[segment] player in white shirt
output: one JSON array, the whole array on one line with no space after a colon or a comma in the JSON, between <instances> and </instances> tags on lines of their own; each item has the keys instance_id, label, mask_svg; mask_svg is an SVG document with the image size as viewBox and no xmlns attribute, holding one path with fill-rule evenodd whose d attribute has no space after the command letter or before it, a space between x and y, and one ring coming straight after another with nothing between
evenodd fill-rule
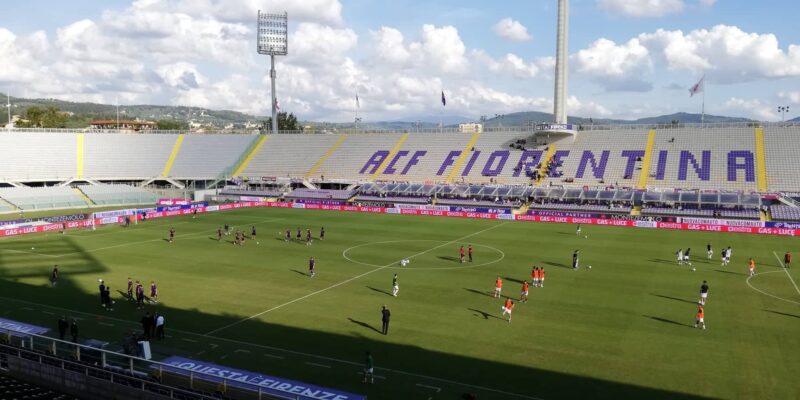
<instances>
[{"instance_id":1,"label":"player in white shirt","mask_svg":"<svg viewBox=\"0 0 800 400\"><path fill-rule=\"evenodd\" d=\"M683 265L684 258L683 251L684 250L680 249L676 252L676 254L678 265Z\"/></svg>"}]
</instances>

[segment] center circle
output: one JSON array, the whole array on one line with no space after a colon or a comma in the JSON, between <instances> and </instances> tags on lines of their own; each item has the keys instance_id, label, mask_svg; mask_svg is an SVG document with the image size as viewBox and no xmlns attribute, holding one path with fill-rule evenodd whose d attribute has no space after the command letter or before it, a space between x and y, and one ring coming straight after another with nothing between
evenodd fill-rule
<instances>
[{"instance_id":1,"label":"center circle","mask_svg":"<svg viewBox=\"0 0 800 400\"><path fill-rule=\"evenodd\" d=\"M505 258L505 253L500 249L490 246L476 243L472 243L475 259L482 262L471 263L465 246L465 261L462 265L459 260L459 244L454 244L448 248L453 242L438 240L417 239L370 242L346 248L342 253L343 258L354 263L366 266L378 268L428 270L446 270L474 268L498 263ZM399 264L402 259L409 259L410 263L404 267ZM493 255L487 261L487 254ZM441 244L438 246L428 246L437 243Z\"/></svg>"}]
</instances>

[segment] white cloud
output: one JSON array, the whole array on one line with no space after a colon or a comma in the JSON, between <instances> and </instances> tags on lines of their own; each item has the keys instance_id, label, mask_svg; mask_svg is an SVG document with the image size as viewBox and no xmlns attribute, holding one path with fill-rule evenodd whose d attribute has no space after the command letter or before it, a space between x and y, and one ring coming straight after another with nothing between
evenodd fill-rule
<instances>
[{"instance_id":1,"label":"white cloud","mask_svg":"<svg viewBox=\"0 0 800 400\"><path fill-rule=\"evenodd\" d=\"M727 110L734 111L747 115L751 115L760 120L775 120L779 119L772 105L768 105L761 101L762 100L754 99L748 100L732 97L724 103L723 107Z\"/></svg>"},{"instance_id":2,"label":"white cloud","mask_svg":"<svg viewBox=\"0 0 800 400\"><path fill-rule=\"evenodd\" d=\"M586 75L605 88L610 91L648 91L652 89L652 84L644 81L642 75L653 68L648 49L641 44L638 39L634 38L623 44L618 44L605 38L601 38L591 44L589 48L581 50L571 57L573 68L580 74Z\"/></svg>"},{"instance_id":3,"label":"white cloud","mask_svg":"<svg viewBox=\"0 0 800 400\"><path fill-rule=\"evenodd\" d=\"M790 102L794 104L800 104L800 91L793 91L789 92L780 92L778 96L780 98Z\"/></svg>"},{"instance_id":4,"label":"white cloud","mask_svg":"<svg viewBox=\"0 0 800 400\"><path fill-rule=\"evenodd\" d=\"M665 15L679 13L684 10L685 4L683 0L598 0L599 6L610 13L633 17L660 17Z\"/></svg>"},{"instance_id":5,"label":"white cloud","mask_svg":"<svg viewBox=\"0 0 800 400\"><path fill-rule=\"evenodd\" d=\"M407 65L411 58L411 54L404 43L404 36L400 31L394 28L384 26L377 31L372 31L371 34L376 52L377 58L390 64L401 66Z\"/></svg>"},{"instance_id":6,"label":"white cloud","mask_svg":"<svg viewBox=\"0 0 800 400\"><path fill-rule=\"evenodd\" d=\"M537 77L540 68L536 62L526 62L520 57L512 53L508 53L497 61L482 50L472 50L470 54L470 58L486 66L490 71L520 79L528 79Z\"/></svg>"},{"instance_id":7,"label":"white cloud","mask_svg":"<svg viewBox=\"0 0 800 400\"><path fill-rule=\"evenodd\" d=\"M704 7L710 7L714 5L717 1L718 0L699 0L699 4Z\"/></svg>"},{"instance_id":8,"label":"white cloud","mask_svg":"<svg viewBox=\"0 0 800 400\"><path fill-rule=\"evenodd\" d=\"M466 51L466 47L460 37L457 29L452 26L446 26L439 28L433 25L425 24L422 29L421 40L422 41L410 44L412 49L421 51L427 61L440 72L449 73L462 73L467 71L468 67L468 63L465 55Z\"/></svg>"},{"instance_id":9,"label":"white cloud","mask_svg":"<svg viewBox=\"0 0 800 400\"><path fill-rule=\"evenodd\" d=\"M532 39L526 27L519 22L510 18L504 18L495 24L493 28L494 32L500 37L512 41L527 41Z\"/></svg>"},{"instance_id":10,"label":"white cloud","mask_svg":"<svg viewBox=\"0 0 800 400\"><path fill-rule=\"evenodd\" d=\"M686 70L697 74L707 71L710 80L725 83L748 81L763 78L800 77L800 45L789 45L787 52L780 48L777 38L774 34L747 33L734 26L718 25L709 30L694 30L685 34L681 31L668 31L660 29L654 33L642 34L638 36L639 41L654 54L658 54L671 70Z\"/></svg>"}]
</instances>

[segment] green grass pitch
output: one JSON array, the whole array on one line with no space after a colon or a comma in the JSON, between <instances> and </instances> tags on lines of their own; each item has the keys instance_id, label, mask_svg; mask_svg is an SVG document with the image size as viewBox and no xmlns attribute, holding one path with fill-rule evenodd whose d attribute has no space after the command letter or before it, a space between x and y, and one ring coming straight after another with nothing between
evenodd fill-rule
<instances>
[{"instance_id":1,"label":"green grass pitch","mask_svg":"<svg viewBox=\"0 0 800 400\"><path fill-rule=\"evenodd\" d=\"M701 398L783 399L800 398L800 292L793 283L800 281L797 269L783 270L776 256L797 248L795 238L585 226L580 237L570 225L300 210L252 209L148 221L129 228L115 227L0 239L0 316L55 328L58 314L80 317L81 336L105 339L116 349L124 334L138 327L139 312L116 291L124 291L127 277L159 284L160 304L147 306L165 315L168 339L152 344L158 358L174 354L368 395L372 399L455 399L470 391L482 399L528 399L601 398L612 399ZM503 293L516 299L532 265L546 267L547 277L544 288L530 288L530 302L516 305L511 324L500 318L502 301L490 297L497 275L505 280ZM242 246L232 245L232 235L217 243L215 230L225 222L248 233L254 224L259 235ZM710 285L705 331L693 328L700 284L707 279ZM282 240L285 229L310 228L316 238L324 225L327 237L310 245ZM360 383L359 371L366 350L373 352L378 376L373 385ZM102 310L97 293L98 277L110 284L116 303L115 311ZM695 271L675 265L675 250L691 246ZM387 305L392 313L389 336L380 335L380 306ZM475 246L475 262L464 264L457 262L459 245ZM718 251L729 244L733 249L732 265L721 268ZM61 265L61 280L54 288L47 282L54 263ZM749 256L756 258L758 275L748 280L746 263ZM581 249L581 270L569 269L573 249ZM317 258L317 277L307 277L308 257ZM400 296L390 296L393 273L399 274ZM164 240L171 225L178 231L174 244ZM706 260L705 245L714 244L714 260ZM401 269L398 261L410 257L410 265Z\"/></svg>"}]
</instances>

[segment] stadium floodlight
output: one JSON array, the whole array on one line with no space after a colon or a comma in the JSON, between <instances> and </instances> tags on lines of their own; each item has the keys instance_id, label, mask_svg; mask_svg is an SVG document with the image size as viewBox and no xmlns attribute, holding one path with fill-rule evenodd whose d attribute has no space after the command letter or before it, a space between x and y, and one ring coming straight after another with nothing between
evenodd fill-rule
<instances>
[{"instance_id":1,"label":"stadium floodlight","mask_svg":"<svg viewBox=\"0 0 800 400\"><path fill-rule=\"evenodd\" d=\"M270 73L272 97L272 133L277 134L277 112L278 106L276 92L276 85L275 56L284 56L288 54L288 16L286 12L280 14L262 13L260 9L258 12L257 37L257 50L258 54L269 55L271 63Z\"/></svg>"},{"instance_id":2,"label":"stadium floodlight","mask_svg":"<svg viewBox=\"0 0 800 400\"><path fill-rule=\"evenodd\" d=\"M778 106L778 112L780 112L782 117L782 122L785 122L785 113L789 112L790 107L788 106Z\"/></svg>"},{"instance_id":3,"label":"stadium floodlight","mask_svg":"<svg viewBox=\"0 0 800 400\"><path fill-rule=\"evenodd\" d=\"M568 26L569 18L569 0L558 0L557 27L556 62L555 70L554 111L554 124L567 124L567 113L566 106L568 65L568 46L569 30Z\"/></svg>"}]
</instances>

